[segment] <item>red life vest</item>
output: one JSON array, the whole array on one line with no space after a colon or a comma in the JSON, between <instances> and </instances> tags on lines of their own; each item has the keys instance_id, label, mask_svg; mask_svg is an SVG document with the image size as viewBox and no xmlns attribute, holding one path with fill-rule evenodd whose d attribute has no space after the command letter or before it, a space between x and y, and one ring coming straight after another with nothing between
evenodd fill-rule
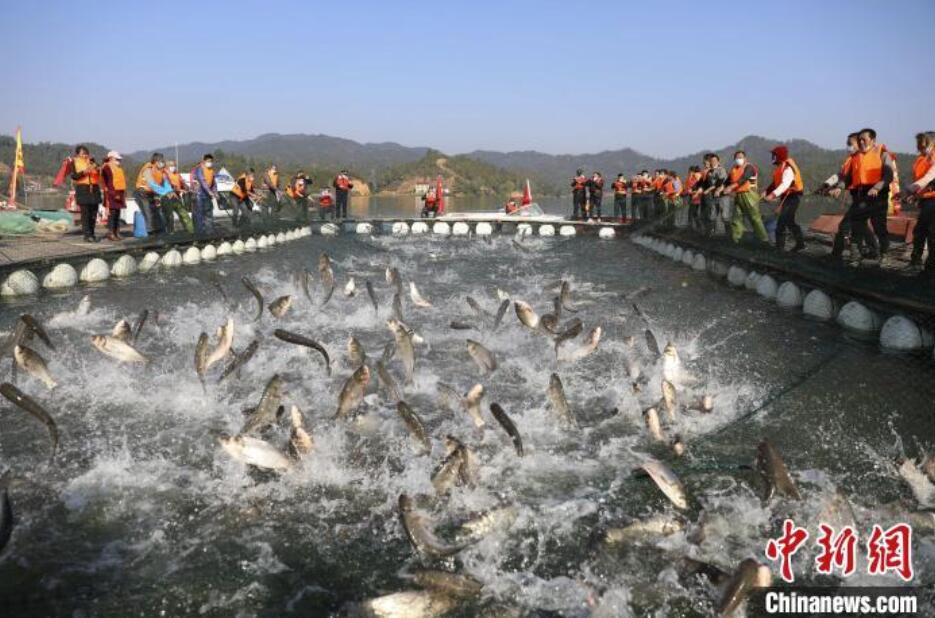
<instances>
[{"instance_id":1,"label":"red life vest","mask_svg":"<svg viewBox=\"0 0 935 618\"><path fill-rule=\"evenodd\" d=\"M325 193L321 194L319 198L319 203L322 208L327 208L333 206L333 198L330 193Z\"/></svg>"},{"instance_id":2,"label":"red life vest","mask_svg":"<svg viewBox=\"0 0 935 618\"><path fill-rule=\"evenodd\" d=\"M883 155L885 148L877 144L867 152L859 152L854 156L851 166L851 187L869 186L874 185L881 181L883 176Z\"/></svg>"},{"instance_id":3,"label":"red life vest","mask_svg":"<svg viewBox=\"0 0 935 618\"><path fill-rule=\"evenodd\" d=\"M574 184L573 188L575 191L584 190L587 182L587 178L584 175L574 176L573 180Z\"/></svg>"},{"instance_id":4,"label":"red life vest","mask_svg":"<svg viewBox=\"0 0 935 618\"><path fill-rule=\"evenodd\" d=\"M624 180L617 180L611 185L616 195L625 195L627 188L627 182Z\"/></svg>"},{"instance_id":5,"label":"red life vest","mask_svg":"<svg viewBox=\"0 0 935 618\"><path fill-rule=\"evenodd\" d=\"M337 189L343 191L347 191L350 187L350 183L349 179L346 175L340 174L335 178L335 184Z\"/></svg>"}]
</instances>

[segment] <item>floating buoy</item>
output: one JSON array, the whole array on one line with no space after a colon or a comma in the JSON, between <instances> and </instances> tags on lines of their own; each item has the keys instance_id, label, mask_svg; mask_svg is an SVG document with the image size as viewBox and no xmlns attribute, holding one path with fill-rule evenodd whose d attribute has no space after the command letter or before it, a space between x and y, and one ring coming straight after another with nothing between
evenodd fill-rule
<instances>
[{"instance_id":1,"label":"floating buoy","mask_svg":"<svg viewBox=\"0 0 935 618\"><path fill-rule=\"evenodd\" d=\"M243 254L246 250L245 242L241 239L237 239L232 245L232 254L239 255Z\"/></svg>"},{"instance_id":2,"label":"floating buoy","mask_svg":"<svg viewBox=\"0 0 935 618\"><path fill-rule=\"evenodd\" d=\"M233 252L231 243L227 241L222 241L217 248L216 255L219 256L228 256Z\"/></svg>"},{"instance_id":3,"label":"floating buoy","mask_svg":"<svg viewBox=\"0 0 935 618\"><path fill-rule=\"evenodd\" d=\"M464 222L455 222L452 226L451 230L453 235L460 236L464 236L470 234L470 228L468 224Z\"/></svg>"},{"instance_id":4,"label":"floating buoy","mask_svg":"<svg viewBox=\"0 0 935 618\"><path fill-rule=\"evenodd\" d=\"M475 234L479 236L490 236L493 231L492 225L488 222L478 222L475 227Z\"/></svg>"},{"instance_id":5,"label":"floating buoy","mask_svg":"<svg viewBox=\"0 0 935 618\"><path fill-rule=\"evenodd\" d=\"M764 275L757 280L756 291L758 295L767 300L773 300L776 298L778 286L774 278L769 275Z\"/></svg>"},{"instance_id":6,"label":"floating buoy","mask_svg":"<svg viewBox=\"0 0 935 618\"><path fill-rule=\"evenodd\" d=\"M281 244L287 241L286 235L282 232L279 232L275 237L277 244Z\"/></svg>"},{"instance_id":7,"label":"floating buoy","mask_svg":"<svg viewBox=\"0 0 935 618\"><path fill-rule=\"evenodd\" d=\"M295 234L292 230L288 230L283 236L283 240L288 242L289 241L295 240Z\"/></svg>"},{"instance_id":8,"label":"floating buoy","mask_svg":"<svg viewBox=\"0 0 935 618\"><path fill-rule=\"evenodd\" d=\"M266 249L270 246L266 237L262 235L256 240L256 248L261 250Z\"/></svg>"},{"instance_id":9,"label":"floating buoy","mask_svg":"<svg viewBox=\"0 0 935 618\"><path fill-rule=\"evenodd\" d=\"M776 293L776 301L779 306L785 308L797 308L803 305L803 295L799 286L792 281L786 281L780 285Z\"/></svg>"},{"instance_id":10,"label":"floating buoy","mask_svg":"<svg viewBox=\"0 0 935 618\"><path fill-rule=\"evenodd\" d=\"M168 268L172 268L180 266L182 263L182 257L179 251L175 249L170 249L160 258L160 266Z\"/></svg>"},{"instance_id":11,"label":"floating buoy","mask_svg":"<svg viewBox=\"0 0 935 618\"><path fill-rule=\"evenodd\" d=\"M80 274L80 280L83 282L100 282L108 279L110 275L110 268L104 260L99 258L93 258L85 265Z\"/></svg>"},{"instance_id":12,"label":"floating buoy","mask_svg":"<svg viewBox=\"0 0 935 618\"><path fill-rule=\"evenodd\" d=\"M373 233L373 226L368 222L361 222L356 225L355 232L360 235L369 235Z\"/></svg>"},{"instance_id":13,"label":"floating buoy","mask_svg":"<svg viewBox=\"0 0 935 618\"><path fill-rule=\"evenodd\" d=\"M392 224L392 234L398 236L405 235L409 233L409 225L405 222L397 221Z\"/></svg>"},{"instance_id":14,"label":"floating buoy","mask_svg":"<svg viewBox=\"0 0 935 618\"><path fill-rule=\"evenodd\" d=\"M44 288L51 289L55 289L71 287L77 285L78 279L78 274L74 267L67 263L59 263L44 277L42 284Z\"/></svg>"},{"instance_id":15,"label":"floating buoy","mask_svg":"<svg viewBox=\"0 0 935 618\"><path fill-rule=\"evenodd\" d=\"M160 257L158 253L150 251L145 254L139 264L139 272L145 273L153 270L160 260Z\"/></svg>"},{"instance_id":16,"label":"floating buoy","mask_svg":"<svg viewBox=\"0 0 935 618\"><path fill-rule=\"evenodd\" d=\"M450 235L450 227L448 223L442 221L438 221L433 224L432 229L432 233L440 235Z\"/></svg>"},{"instance_id":17,"label":"floating buoy","mask_svg":"<svg viewBox=\"0 0 935 618\"><path fill-rule=\"evenodd\" d=\"M815 289L807 294L803 301L803 314L810 318L813 318L822 321L827 321L833 319L836 315L836 307L834 302L831 297L821 290Z\"/></svg>"},{"instance_id":18,"label":"floating buoy","mask_svg":"<svg viewBox=\"0 0 935 618\"><path fill-rule=\"evenodd\" d=\"M694 259L694 252L688 249L683 252L681 260L682 264L688 266L692 266Z\"/></svg>"},{"instance_id":19,"label":"floating buoy","mask_svg":"<svg viewBox=\"0 0 935 618\"><path fill-rule=\"evenodd\" d=\"M189 265L195 265L201 263L201 251L196 247L192 246L187 248L184 254L182 259L184 264Z\"/></svg>"},{"instance_id":20,"label":"floating buoy","mask_svg":"<svg viewBox=\"0 0 935 618\"><path fill-rule=\"evenodd\" d=\"M533 234L533 230L531 225L527 223L521 223L516 226L516 236L529 236Z\"/></svg>"},{"instance_id":21,"label":"floating buoy","mask_svg":"<svg viewBox=\"0 0 935 618\"><path fill-rule=\"evenodd\" d=\"M574 226L570 225L564 225L560 227L559 232L560 236L567 237L576 236L576 230Z\"/></svg>"},{"instance_id":22,"label":"floating buoy","mask_svg":"<svg viewBox=\"0 0 935 618\"><path fill-rule=\"evenodd\" d=\"M119 278L128 277L136 274L138 268L135 260L131 255L123 254L113 264L111 268L111 275Z\"/></svg>"},{"instance_id":23,"label":"floating buoy","mask_svg":"<svg viewBox=\"0 0 935 618\"><path fill-rule=\"evenodd\" d=\"M706 258L701 252L696 253L692 262L692 269L696 271L705 271L707 268Z\"/></svg>"},{"instance_id":24,"label":"floating buoy","mask_svg":"<svg viewBox=\"0 0 935 618\"><path fill-rule=\"evenodd\" d=\"M899 352L914 352L931 347L933 343L932 333L907 317L897 315L889 318L883 325L880 335L880 344L884 350Z\"/></svg>"},{"instance_id":25,"label":"floating buoy","mask_svg":"<svg viewBox=\"0 0 935 618\"><path fill-rule=\"evenodd\" d=\"M714 277L718 279L724 278L727 276L728 268L727 264L721 260L717 259L709 259L707 271Z\"/></svg>"},{"instance_id":26,"label":"floating buoy","mask_svg":"<svg viewBox=\"0 0 935 618\"><path fill-rule=\"evenodd\" d=\"M539 225L538 231L539 237L552 237L555 235L556 231L554 226L550 224Z\"/></svg>"},{"instance_id":27,"label":"floating buoy","mask_svg":"<svg viewBox=\"0 0 935 618\"><path fill-rule=\"evenodd\" d=\"M870 333L878 331L881 327L882 323L881 317L875 312L856 301L850 301L842 307L837 316L837 322L843 327L857 332L866 333Z\"/></svg>"},{"instance_id":28,"label":"floating buoy","mask_svg":"<svg viewBox=\"0 0 935 618\"><path fill-rule=\"evenodd\" d=\"M335 236L339 234L340 230L336 224L332 223L326 223L321 226L320 230L320 234L324 236Z\"/></svg>"},{"instance_id":29,"label":"floating buoy","mask_svg":"<svg viewBox=\"0 0 935 618\"><path fill-rule=\"evenodd\" d=\"M267 245L268 247L272 247L278 244L278 240L275 234L270 234L266 237L267 241Z\"/></svg>"},{"instance_id":30,"label":"floating buoy","mask_svg":"<svg viewBox=\"0 0 935 618\"><path fill-rule=\"evenodd\" d=\"M755 271L751 271L748 275L744 283L746 289L753 291L757 290L757 285L761 275Z\"/></svg>"},{"instance_id":31,"label":"floating buoy","mask_svg":"<svg viewBox=\"0 0 935 618\"><path fill-rule=\"evenodd\" d=\"M412 224L410 229L412 234L426 234L429 230L427 223L421 221L417 221Z\"/></svg>"},{"instance_id":32,"label":"floating buoy","mask_svg":"<svg viewBox=\"0 0 935 618\"><path fill-rule=\"evenodd\" d=\"M681 262L684 256L685 250L681 247L676 247L672 249L671 245L666 248L666 257L670 258L676 262Z\"/></svg>"},{"instance_id":33,"label":"floating buoy","mask_svg":"<svg viewBox=\"0 0 935 618\"><path fill-rule=\"evenodd\" d=\"M217 256L217 250L212 244L208 244L202 248L201 252L201 256L202 260L209 261L213 261Z\"/></svg>"},{"instance_id":34,"label":"floating buoy","mask_svg":"<svg viewBox=\"0 0 935 618\"><path fill-rule=\"evenodd\" d=\"M250 236L244 243L244 250L249 253L256 252L258 248L258 244L257 240Z\"/></svg>"},{"instance_id":35,"label":"floating buoy","mask_svg":"<svg viewBox=\"0 0 935 618\"><path fill-rule=\"evenodd\" d=\"M616 232L614 228L610 227L602 227L598 234L599 238L604 239L614 239L616 236Z\"/></svg>"},{"instance_id":36,"label":"floating buoy","mask_svg":"<svg viewBox=\"0 0 935 618\"><path fill-rule=\"evenodd\" d=\"M21 296L35 294L39 288L39 281L36 275L29 270L21 269L13 272L8 276L0 288L0 295L5 296ZM106 271L106 262L104 264Z\"/></svg>"},{"instance_id":37,"label":"floating buoy","mask_svg":"<svg viewBox=\"0 0 935 618\"><path fill-rule=\"evenodd\" d=\"M745 285L748 274L744 269L735 265L731 265L727 272L727 279L730 285L734 287L744 287Z\"/></svg>"}]
</instances>

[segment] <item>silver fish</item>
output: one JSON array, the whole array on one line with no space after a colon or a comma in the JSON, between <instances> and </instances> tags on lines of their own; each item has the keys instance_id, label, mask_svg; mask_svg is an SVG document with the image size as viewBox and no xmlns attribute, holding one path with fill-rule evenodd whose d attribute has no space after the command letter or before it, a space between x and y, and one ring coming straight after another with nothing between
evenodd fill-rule
<instances>
[{"instance_id":1,"label":"silver fish","mask_svg":"<svg viewBox=\"0 0 935 618\"><path fill-rule=\"evenodd\" d=\"M493 325L491 330L496 331L501 323L504 316L510 305L510 300L508 296L507 298L503 299L501 303L495 316Z\"/></svg>"},{"instance_id":2,"label":"silver fish","mask_svg":"<svg viewBox=\"0 0 935 618\"><path fill-rule=\"evenodd\" d=\"M398 386L395 380L389 372L385 365L382 361L377 361L376 366L378 381L382 386L387 396L390 401L397 402L402 399Z\"/></svg>"},{"instance_id":3,"label":"silver fish","mask_svg":"<svg viewBox=\"0 0 935 618\"><path fill-rule=\"evenodd\" d=\"M425 452L431 452L431 443L423 423L419 417L405 401L399 400L397 403L397 411L412 436Z\"/></svg>"},{"instance_id":4,"label":"silver fish","mask_svg":"<svg viewBox=\"0 0 935 618\"><path fill-rule=\"evenodd\" d=\"M452 320L449 325L450 328L456 330L479 330L473 324L466 322L456 320Z\"/></svg>"},{"instance_id":5,"label":"silver fish","mask_svg":"<svg viewBox=\"0 0 935 618\"><path fill-rule=\"evenodd\" d=\"M207 367L208 348L209 344L209 338L207 334L202 331L196 344L194 359L194 365L198 378L205 390L205 378Z\"/></svg>"},{"instance_id":6,"label":"silver fish","mask_svg":"<svg viewBox=\"0 0 935 618\"><path fill-rule=\"evenodd\" d=\"M356 283L353 277L351 277L345 286L344 291L345 296L349 298L355 296L357 291L356 287Z\"/></svg>"},{"instance_id":7,"label":"silver fish","mask_svg":"<svg viewBox=\"0 0 935 618\"><path fill-rule=\"evenodd\" d=\"M468 575L435 570L422 570L413 573L413 581L420 587L459 598L465 599L478 596L483 588L483 584L472 577Z\"/></svg>"},{"instance_id":8,"label":"silver fish","mask_svg":"<svg viewBox=\"0 0 935 618\"><path fill-rule=\"evenodd\" d=\"M480 384L475 384L463 399L462 404L463 407L471 418L477 428L483 428L485 424L481 410L480 405L485 393L484 387Z\"/></svg>"},{"instance_id":9,"label":"silver fish","mask_svg":"<svg viewBox=\"0 0 935 618\"><path fill-rule=\"evenodd\" d=\"M295 460L299 460L312 451L314 444L312 439L305 427L303 415L297 406L292 405L290 412L291 430L288 451L290 456Z\"/></svg>"},{"instance_id":10,"label":"silver fish","mask_svg":"<svg viewBox=\"0 0 935 618\"><path fill-rule=\"evenodd\" d=\"M318 342L302 335L281 329L276 329L273 334L277 338L286 342L310 348L318 352L322 356L326 366L327 375L331 376L331 368L330 357L326 349Z\"/></svg>"},{"instance_id":11,"label":"silver fish","mask_svg":"<svg viewBox=\"0 0 935 618\"><path fill-rule=\"evenodd\" d=\"M453 555L459 552L464 547L447 545L436 537L433 524L425 515L416 510L412 499L407 494L400 494L398 501L398 512L404 530L414 550L421 556L427 558L440 558Z\"/></svg>"},{"instance_id":12,"label":"silver fish","mask_svg":"<svg viewBox=\"0 0 935 618\"><path fill-rule=\"evenodd\" d=\"M669 422L674 422L677 403L676 394L676 390L673 383L666 379L662 379L662 391L663 401Z\"/></svg>"},{"instance_id":13,"label":"silver fish","mask_svg":"<svg viewBox=\"0 0 935 618\"><path fill-rule=\"evenodd\" d=\"M207 356L205 363L205 371L213 365L227 357L231 352L231 347L233 342L234 330L234 322L232 317L228 317L227 321L217 330L217 342L214 347Z\"/></svg>"},{"instance_id":14,"label":"silver fish","mask_svg":"<svg viewBox=\"0 0 935 618\"><path fill-rule=\"evenodd\" d=\"M468 304L478 317L482 318L485 322L490 319L490 314L486 310L481 307L477 301L470 296L467 296L466 299L467 304Z\"/></svg>"},{"instance_id":15,"label":"silver fish","mask_svg":"<svg viewBox=\"0 0 935 618\"><path fill-rule=\"evenodd\" d=\"M132 330L130 325L127 320L121 319L114 327L112 330L111 336L126 343L130 343L132 339Z\"/></svg>"},{"instance_id":16,"label":"silver fish","mask_svg":"<svg viewBox=\"0 0 935 618\"><path fill-rule=\"evenodd\" d=\"M559 298L560 298L561 305L565 310L574 313L578 311L571 305L570 300L571 293L570 292L570 286L567 281L562 281Z\"/></svg>"},{"instance_id":17,"label":"silver fish","mask_svg":"<svg viewBox=\"0 0 935 618\"><path fill-rule=\"evenodd\" d=\"M742 561L728 583L726 588L717 605L718 614L722 616L730 616L739 608L754 589L769 587L772 581L769 567L761 564L754 559L749 558Z\"/></svg>"},{"instance_id":18,"label":"silver fish","mask_svg":"<svg viewBox=\"0 0 935 618\"><path fill-rule=\"evenodd\" d=\"M239 435L246 435L261 431L270 426L277 420L278 410L281 402L284 380L276 373L268 382L259 403L245 423Z\"/></svg>"},{"instance_id":19,"label":"silver fish","mask_svg":"<svg viewBox=\"0 0 935 618\"><path fill-rule=\"evenodd\" d=\"M518 300L513 302L516 314L522 324L533 331L538 330L540 321L539 317L528 303Z\"/></svg>"},{"instance_id":20,"label":"silver fish","mask_svg":"<svg viewBox=\"0 0 935 618\"><path fill-rule=\"evenodd\" d=\"M145 308L141 313L139 318L133 330L133 341L136 342L147 320L149 315L149 311Z\"/></svg>"},{"instance_id":21,"label":"silver fish","mask_svg":"<svg viewBox=\"0 0 935 618\"><path fill-rule=\"evenodd\" d=\"M397 292L401 294L402 290L402 283L400 275L398 269L394 267L386 269L386 282L390 285L395 287Z\"/></svg>"},{"instance_id":22,"label":"silver fish","mask_svg":"<svg viewBox=\"0 0 935 618\"><path fill-rule=\"evenodd\" d=\"M512 440L518 456L522 457L524 453L523 445L521 437L516 426L503 409L497 402L490 405L490 412L510 437Z\"/></svg>"},{"instance_id":23,"label":"silver fish","mask_svg":"<svg viewBox=\"0 0 935 618\"><path fill-rule=\"evenodd\" d=\"M253 295L257 302L257 313L253 321L259 320L262 315L262 311L265 304L261 294L257 288L248 277L244 276L241 280L243 284Z\"/></svg>"},{"instance_id":24,"label":"silver fish","mask_svg":"<svg viewBox=\"0 0 935 618\"><path fill-rule=\"evenodd\" d=\"M337 419L344 418L351 412L356 409L363 399L364 393L369 382L370 378L370 370L366 365L362 365L351 375L345 383L339 396L337 411L335 417Z\"/></svg>"},{"instance_id":25,"label":"silver fish","mask_svg":"<svg viewBox=\"0 0 935 618\"><path fill-rule=\"evenodd\" d=\"M80 301L75 311L76 315L82 316L86 315L90 312L91 308L91 299L89 295L84 295Z\"/></svg>"},{"instance_id":26,"label":"silver fish","mask_svg":"<svg viewBox=\"0 0 935 618\"><path fill-rule=\"evenodd\" d=\"M584 344L578 348L567 354L560 355L560 359L573 362L583 359L593 353L598 347L602 334L602 328L599 325L590 331Z\"/></svg>"},{"instance_id":27,"label":"silver fish","mask_svg":"<svg viewBox=\"0 0 935 618\"><path fill-rule=\"evenodd\" d=\"M401 293L397 291L394 295L392 301L392 310L394 318L398 321L403 322L403 314L401 297Z\"/></svg>"},{"instance_id":28,"label":"silver fish","mask_svg":"<svg viewBox=\"0 0 935 618\"><path fill-rule=\"evenodd\" d=\"M644 520L637 520L622 527L609 528L606 532L604 537L605 543L612 544L637 543L646 540L669 536L683 530L685 526L681 519L667 515L657 515Z\"/></svg>"},{"instance_id":29,"label":"silver fish","mask_svg":"<svg viewBox=\"0 0 935 618\"><path fill-rule=\"evenodd\" d=\"M50 374L45 361L37 352L24 345L16 345L13 350L14 361L25 371L45 384L49 390L55 389L56 383Z\"/></svg>"},{"instance_id":30,"label":"silver fish","mask_svg":"<svg viewBox=\"0 0 935 618\"><path fill-rule=\"evenodd\" d=\"M387 325L394 336L396 352L403 364L406 374L406 384L413 384L415 367L415 359L412 334L398 320L392 318L387 321Z\"/></svg>"},{"instance_id":31,"label":"silver fish","mask_svg":"<svg viewBox=\"0 0 935 618\"><path fill-rule=\"evenodd\" d=\"M561 379L557 373L551 373L549 385L547 393L553 412L557 415L559 421L567 428L572 428L577 427L577 421L568 404Z\"/></svg>"},{"instance_id":32,"label":"silver fish","mask_svg":"<svg viewBox=\"0 0 935 618\"><path fill-rule=\"evenodd\" d=\"M653 406L643 411L643 418L648 432L653 439L657 442L664 442L664 437L662 433L661 426L657 411Z\"/></svg>"},{"instance_id":33,"label":"silver fish","mask_svg":"<svg viewBox=\"0 0 935 618\"><path fill-rule=\"evenodd\" d=\"M365 350L358 340L353 335L348 339L347 350L348 364L355 369L364 364L367 358Z\"/></svg>"},{"instance_id":34,"label":"silver fish","mask_svg":"<svg viewBox=\"0 0 935 618\"><path fill-rule=\"evenodd\" d=\"M378 311L378 301L372 284L370 280L366 280L365 285L368 295L373 306L375 313L379 312Z\"/></svg>"},{"instance_id":35,"label":"silver fish","mask_svg":"<svg viewBox=\"0 0 935 618\"><path fill-rule=\"evenodd\" d=\"M650 353L654 358L658 358L661 354L657 341L654 335L650 329L646 329L644 333L645 338L648 349Z\"/></svg>"},{"instance_id":36,"label":"silver fish","mask_svg":"<svg viewBox=\"0 0 935 618\"><path fill-rule=\"evenodd\" d=\"M784 461L779 453L768 439L763 439L757 447L756 466L766 485L764 501L769 501L777 490L780 494L801 501L801 496L789 473Z\"/></svg>"},{"instance_id":37,"label":"silver fish","mask_svg":"<svg viewBox=\"0 0 935 618\"><path fill-rule=\"evenodd\" d=\"M659 461L651 460L644 463L641 467L650 477L667 498L679 509L685 510L689 507L684 487L681 482L672 470L665 464Z\"/></svg>"},{"instance_id":38,"label":"silver fish","mask_svg":"<svg viewBox=\"0 0 935 618\"><path fill-rule=\"evenodd\" d=\"M482 374L486 375L497 369L497 362L493 354L479 342L468 339L466 341L469 354L480 370Z\"/></svg>"},{"instance_id":39,"label":"silver fish","mask_svg":"<svg viewBox=\"0 0 935 618\"><path fill-rule=\"evenodd\" d=\"M298 273L298 280L302 291L307 300L311 302L312 298L310 293L309 282L312 278L311 274L307 268L303 268L301 272Z\"/></svg>"},{"instance_id":40,"label":"silver fish","mask_svg":"<svg viewBox=\"0 0 935 618\"><path fill-rule=\"evenodd\" d=\"M59 435L56 423L49 413L38 403L15 386L9 383L0 384L0 392L6 399L44 424L48 431L52 444L50 456L50 462L54 459L59 443Z\"/></svg>"},{"instance_id":41,"label":"silver fish","mask_svg":"<svg viewBox=\"0 0 935 618\"><path fill-rule=\"evenodd\" d=\"M107 335L93 335L91 338L92 344L101 352L119 361L127 363L135 363L144 364L148 363L148 359L129 344L117 338Z\"/></svg>"},{"instance_id":42,"label":"silver fish","mask_svg":"<svg viewBox=\"0 0 935 618\"><path fill-rule=\"evenodd\" d=\"M269 306L269 310L272 315L277 318L281 318L288 311L292 304L291 296L285 295L274 300Z\"/></svg>"},{"instance_id":43,"label":"silver fish","mask_svg":"<svg viewBox=\"0 0 935 618\"><path fill-rule=\"evenodd\" d=\"M355 607L349 615L361 618L439 618L448 615L458 607L458 600L449 594L433 590L419 590L396 592L366 600Z\"/></svg>"},{"instance_id":44,"label":"silver fish","mask_svg":"<svg viewBox=\"0 0 935 618\"><path fill-rule=\"evenodd\" d=\"M332 297L335 287L335 281L330 259L326 253L322 253L319 257L318 266L319 273L322 284L326 292L326 296L321 304L325 306Z\"/></svg>"},{"instance_id":45,"label":"silver fish","mask_svg":"<svg viewBox=\"0 0 935 618\"><path fill-rule=\"evenodd\" d=\"M232 360L224 370L218 379L218 384L228 376L236 371L239 371L255 354L259 346L259 340L253 340L240 354L236 354Z\"/></svg>"},{"instance_id":46,"label":"silver fish","mask_svg":"<svg viewBox=\"0 0 935 618\"><path fill-rule=\"evenodd\" d=\"M421 296L414 282L410 282L410 297L413 303L416 307L423 308L431 308L432 304Z\"/></svg>"},{"instance_id":47,"label":"silver fish","mask_svg":"<svg viewBox=\"0 0 935 618\"><path fill-rule=\"evenodd\" d=\"M492 509L462 523L456 531L454 537L457 543L468 544L476 543L496 530L505 531L511 527L518 517L518 509L514 506L508 505Z\"/></svg>"},{"instance_id":48,"label":"silver fish","mask_svg":"<svg viewBox=\"0 0 935 618\"><path fill-rule=\"evenodd\" d=\"M293 464L291 460L271 444L263 440L246 435L239 435L235 436L220 436L218 440L223 449L235 459L249 465L271 470L282 471L290 469Z\"/></svg>"}]
</instances>

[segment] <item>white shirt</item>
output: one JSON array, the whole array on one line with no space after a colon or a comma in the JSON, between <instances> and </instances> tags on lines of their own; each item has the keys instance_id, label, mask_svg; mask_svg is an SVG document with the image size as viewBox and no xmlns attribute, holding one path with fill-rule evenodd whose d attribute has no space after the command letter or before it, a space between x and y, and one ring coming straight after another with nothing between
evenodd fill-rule
<instances>
[{"instance_id":1,"label":"white shirt","mask_svg":"<svg viewBox=\"0 0 935 618\"><path fill-rule=\"evenodd\" d=\"M775 198L786 192L793 184L795 175L790 165L786 165L783 171L781 182L773 191L772 194Z\"/></svg>"}]
</instances>

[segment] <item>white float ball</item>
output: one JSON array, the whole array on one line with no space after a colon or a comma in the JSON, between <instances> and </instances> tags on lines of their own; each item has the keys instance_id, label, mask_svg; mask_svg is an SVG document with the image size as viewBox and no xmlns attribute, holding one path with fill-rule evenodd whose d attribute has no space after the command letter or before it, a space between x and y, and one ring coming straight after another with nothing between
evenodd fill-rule
<instances>
[{"instance_id":1,"label":"white float ball","mask_svg":"<svg viewBox=\"0 0 935 618\"><path fill-rule=\"evenodd\" d=\"M120 278L132 276L137 272L138 268L136 261L132 256L125 254L119 257L113 264L111 268L111 275Z\"/></svg>"},{"instance_id":2,"label":"white float ball","mask_svg":"<svg viewBox=\"0 0 935 618\"><path fill-rule=\"evenodd\" d=\"M842 326L848 329L859 332L868 333L875 332L881 328L882 324L882 320L879 314L856 301L850 301L843 306L839 312L837 318L837 322Z\"/></svg>"},{"instance_id":3,"label":"white float ball","mask_svg":"<svg viewBox=\"0 0 935 618\"><path fill-rule=\"evenodd\" d=\"M930 347L933 343L932 333L907 317L897 315L889 318L883 325L880 335L880 344L884 349L899 352L913 352Z\"/></svg>"},{"instance_id":4,"label":"white float ball","mask_svg":"<svg viewBox=\"0 0 935 618\"><path fill-rule=\"evenodd\" d=\"M110 268L104 260L99 258L93 258L85 265L80 274L80 280L84 282L100 282L108 279L110 275Z\"/></svg>"},{"instance_id":5,"label":"white float ball","mask_svg":"<svg viewBox=\"0 0 935 618\"><path fill-rule=\"evenodd\" d=\"M764 275L757 281L756 291L758 295L767 300L774 300L776 296L778 288L777 283L773 277L769 275Z\"/></svg>"},{"instance_id":6,"label":"white float ball","mask_svg":"<svg viewBox=\"0 0 935 618\"><path fill-rule=\"evenodd\" d=\"M59 263L43 278L43 287L50 289L54 289L72 287L76 285L78 281L78 274L74 267L67 263Z\"/></svg>"},{"instance_id":7,"label":"white float ball","mask_svg":"<svg viewBox=\"0 0 935 618\"><path fill-rule=\"evenodd\" d=\"M780 285L776 293L776 301L779 306L785 308L799 308L803 303L803 295L799 286L792 281L786 281Z\"/></svg>"},{"instance_id":8,"label":"white float ball","mask_svg":"<svg viewBox=\"0 0 935 618\"><path fill-rule=\"evenodd\" d=\"M0 295L5 296L19 296L35 294L39 288L39 281L37 276L29 270L21 269L13 272L8 276L0 288Z\"/></svg>"}]
</instances>

